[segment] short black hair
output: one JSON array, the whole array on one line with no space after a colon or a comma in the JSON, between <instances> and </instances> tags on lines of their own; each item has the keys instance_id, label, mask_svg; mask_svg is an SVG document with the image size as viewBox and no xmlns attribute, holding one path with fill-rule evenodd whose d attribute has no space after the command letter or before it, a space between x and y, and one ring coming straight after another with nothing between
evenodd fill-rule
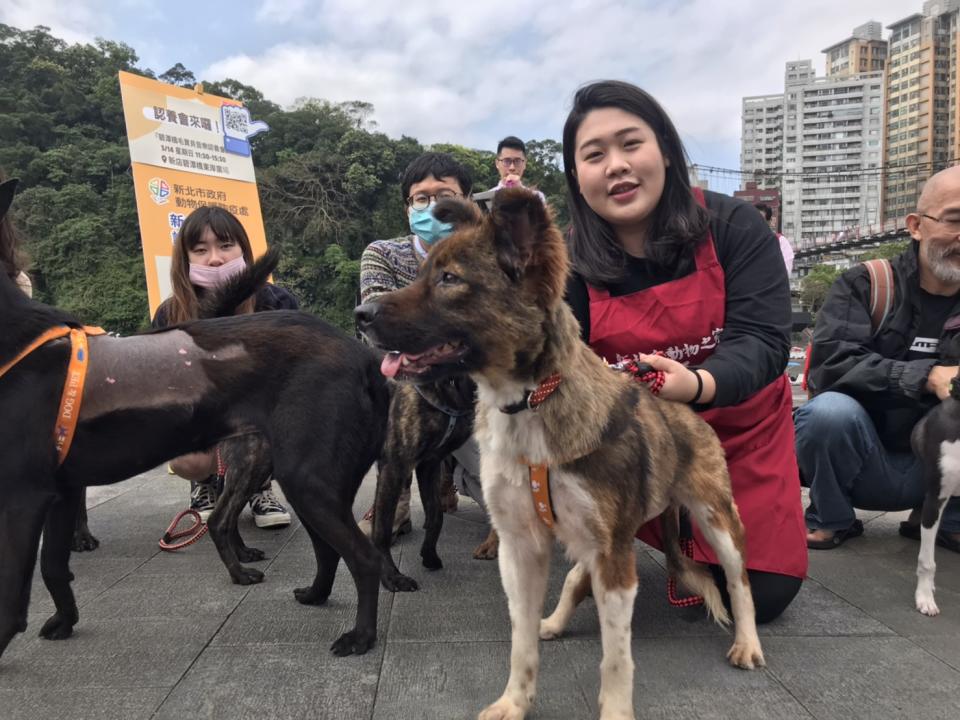
<instances>
[{"instance_id":1,"label":"short black hair","mask_svg":"<svg viewBox=\"0 0 960 720\"><path fill-rule=\"evenodd\" d=\"M426 152L411 161L404 171L401 177L401 191L404 204L406 204L410 189L413 184L420 182L430 176L439 179L446 177L453 177L459 184L462 194L466 197L471 194L473 181L472 176L468 168L458 162L450 154L437 152Z\"/></svg>"},{"instance_id":2,"label":"short black hair","mask_svg":"<svg viewBox=\"0 0 960 720\"><path fill-rule=\"evenodd\" d=\"M503 148L515 149L520 151L526 156L526 149L525 144L522 140L515 136L507 136L501 140L498 144L496 152L498 156Z\"/></svg>"},{"instance_id":3,"label":"short black hair","mask_svg":"<svg viewBox=\"0 0 960 720\"><path fill-rule=\"evenodd\" d=\"M754 206L765 218L768 223L772 218L773 212L770 206L764 203L756 203Z\"/></svg>"}]
</instances>

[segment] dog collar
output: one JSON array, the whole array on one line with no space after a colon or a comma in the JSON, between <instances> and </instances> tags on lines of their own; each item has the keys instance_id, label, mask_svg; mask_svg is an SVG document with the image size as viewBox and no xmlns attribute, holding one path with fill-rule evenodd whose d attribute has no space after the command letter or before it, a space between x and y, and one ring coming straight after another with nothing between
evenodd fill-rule
<instances>
[{"instance_id":1,"label":"dog collar","mask_svg":"<svg viewBox=\"0 0 960 720\"><path fill-rule=\"evenodd\" d=\"M546 400L557 388L561 382L562 378L561 373L554 373L541 382L534 390L527 391L524 399L500 409L501 412L508 414L515 414L527 410L534 410Z\"/></svg>"}]
</instances>

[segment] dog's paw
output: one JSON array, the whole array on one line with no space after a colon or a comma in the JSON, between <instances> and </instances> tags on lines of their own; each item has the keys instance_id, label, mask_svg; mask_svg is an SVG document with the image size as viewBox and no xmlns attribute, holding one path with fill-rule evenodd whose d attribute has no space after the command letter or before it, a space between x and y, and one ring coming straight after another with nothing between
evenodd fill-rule
<instances>
[{"instance_id":1,"label":"dog's paw","mask_svg":"<svg viewBox=\"0 0 960 720\"><path fill-rule=\"evenodd\" d=\"M551 618L544 619L541 619L539 627L539 637L543 640L552 640L560 637L563 631L563 627L557 623L553 622Z\"/></svg>"},{"instance_id":2,"label":"dog's paw","mask_svg":"<svg viewBox=\"0 0 960 720\"><path fill-rule=\"evenodd\" d=\"M260 549L243 546L243 547L237 549L236 553L239 561L245 563L261 561L266 559L266 554Z\"/></svg>"},{"instance_id":3,"label":"dog's paw","mask_svg":"<svg viewBox=\"0 0 960 720\"><path fill-rule=\"evenodd\" d=\"M495 703L482 710L478 716L478 720L523 720L526 714L525 710L520 707L514 702L508 698L502 697Z\"/></svg>"},{"instance_id":4,"label":"dog's paw","mask_svg":"<svg viewBox=\"0 0 960 720\"><path fill-rule=\"evenodd\" d=\"M430 570L437 570L442 569L443 564L437 553L433 550L421 550L422 565Z\"/></svg>"},{"instance_id":5,"label":"dog's paw","mask_svg":"<svg viewBox=\"0 0 960 720\"><path fill-rule=\"evenodd\" d=\"M615 710L611 712L600 712L600 720L636 720L637 716L633 714L633 711L619 710Z\"/></svg>"},{"instance_id":6,"label":"dog's paw","mask_svg":"<svg viewBox=\"0 0 960 720\"><path fill-rule=\"evenodd\" d=\"M381 583L384 588L390 592L416 592L419 588L418 583L412 578L397 572L396 573L384 574L381 577Z\"/></svg>"},{"instance_id":7,"label":"dog's paw","mask_svg":"<svg viewBox=\"0 0 960 720\"><path fill-rule=\"evenodd\" d=\"M499 539L492 530L490 536L474 549L472 558L480 560L493 560L498 558Z\"/></svg>"},{"instance_id":8,"label":"dog's paw","mask_svg":"<svg viewBox=\"0 0 960 720\"><path fill-rule=\"evenodd\" d=\"M73 552L87 552L95 550L99 547L100 543L98 539L90 532L88 528L81 528L74 531L71 546Z\"/></svg>"},{"instance_id":9,"label":"dog's paw","mask_svg":"<svg viewBox=\"0 0 960 720\"><path fill-rule=\"evenodd\" d=\"M375 632L364 632L355 629L344 634L331 645L331 651L338 656L345 656L353 654L360 655L364 654L375 645L376 637Z\"/></svg>"},{"instance_id":10,"label":"dog's paw","mask_svg":"<svg viewBox=\"0 0 960 720\"><path fill-rule=\"evenodd\" d=\"M759 639L752 641L736 641L728 652L727 657L731 665L744 669L752 669L765 666L765 661L761 647L759 643Z\"/></svg>"},{"instance_id":11,"label":"dog's paw","mask_svg":"<svg viewBox=\"0 0 960 720\"><path fill-rule=\"evenodd\" d=\"M71 636L73 627L76 622L76 618L68 618L57 612L46 621L39 632L39 636L45 639L52 640L58 640L65 639Z\"/></svg>"},{"instance_id":12,"label":"dog's paw","mask_svg":"<svg viewBox=\"0 0 960 720\"><path fill-rule=\"evenodd\" d=\"M306 605L313 605L317 606L325 604L329 596L328 594L322 594L315 590L314 586L298 588L293 590L294 598L300 603Z\"/></svg>"},{"instance_id":13,"label":"dog's paw","mask_svg":"<svg viewBox=\"0 0 960 720\"><path fill-rule=\"evenodd\" d=\"M261 583L264 579L264 574L259 570L251 568L242 567L236 572L232 572L231 577L234 584L243 585L248 585Z\"/></svg>"},{"instance_id":14,"label":"dog's paw","mask_svg":"<svg viewBox=\"0 0 960 720\"><path fill-rule=\"evenodd\" d=\"M925 593L918 590L915 596L916 609L924 615L932 617L938 615L940 611L935 601L933 593Z\"/></svg>"}]
</instances>

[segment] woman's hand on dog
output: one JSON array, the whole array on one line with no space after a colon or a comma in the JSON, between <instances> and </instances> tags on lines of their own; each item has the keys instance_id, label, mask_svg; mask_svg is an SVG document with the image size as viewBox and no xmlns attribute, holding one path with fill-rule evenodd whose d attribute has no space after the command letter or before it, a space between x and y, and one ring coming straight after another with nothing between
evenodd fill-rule
<instances>
[{"instance_id":1,"label":"woman's hand on dog","mask_svg":"<svg viewBox=\"0 0 960 720\"><path fill-rule=\"evenodd\" d=\"M716 388L715 379L708 371L700 369L695 372L678 362L661 355L639 355L636 360L650 364L655 369L664 372L664 384L657 395L662 398L675 401L689 403L697 396L699 385L697 378L698 373L704 386L697 401L700 404L710 403L714 399Z\"/></svg>"}]
</instances>

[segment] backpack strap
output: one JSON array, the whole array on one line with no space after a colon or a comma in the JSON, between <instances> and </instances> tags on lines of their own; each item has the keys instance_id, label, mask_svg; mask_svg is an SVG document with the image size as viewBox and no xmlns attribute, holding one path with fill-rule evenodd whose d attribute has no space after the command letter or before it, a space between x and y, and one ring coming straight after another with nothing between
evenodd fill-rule
<instances>
[{"instance_id":1,"label":"backpack strap","mask_svg":"<svg viewBox=\"0 0 960 720\"><path fill-rule=\"evenodd\" d=\"M870 283L870 304L871 324L873 332L877 331L892 308L894 296L894 286L892 267L890 261L886 259L874 259L862 262L868 272Z\"/></svg>"},{"instance_id":2,"label":"backpack strap","mask_svg":"<svg viewBox=\"0 0 960 720\"><path fill-rule=\"evenodd\" d=\"M867 269L870 286L870 311L872 332L876 333L891 310L894 298L894 282L891 262L887 259L871 259L862 263ZM802 388L809 393L808 384L808 377L812 348L812 342L807 344L803 375Z\"/></svg>"}]
</instances>

